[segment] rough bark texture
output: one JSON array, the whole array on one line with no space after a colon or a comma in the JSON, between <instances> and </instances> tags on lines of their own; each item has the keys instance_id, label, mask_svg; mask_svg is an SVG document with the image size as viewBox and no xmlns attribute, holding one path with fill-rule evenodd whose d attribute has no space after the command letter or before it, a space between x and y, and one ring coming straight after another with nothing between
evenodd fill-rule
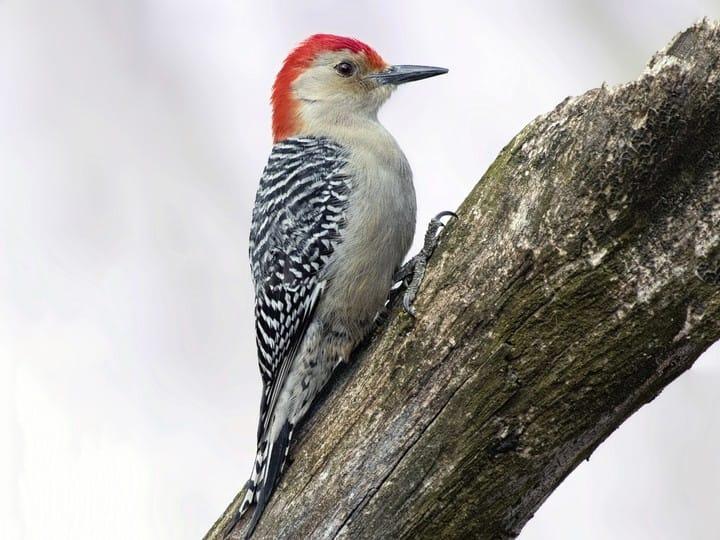
<instances>
[{"instance_id":1,"label":"rough bark texture","mask_svg":"<svg viewBox=\"0 0 720 540\"><path fill-rule=\"evenodd\" d=\"M339 374L329 392L300 433L292 452L293 459L253 538L508 538L516 536L553 489L635 410L652 399L720 336L720 25L702 22L678 35L666 49L654 57L640 80L617 87L602 87L562 102L555 110L533 121L505 148L463 204L434 256L417 302L418 320L395 311L385 328ZM211 529L207 538L218 538L235 510L239 497ZM231 538L242 538L247 517L233 528Z\"/></svg>"}]
</instances>

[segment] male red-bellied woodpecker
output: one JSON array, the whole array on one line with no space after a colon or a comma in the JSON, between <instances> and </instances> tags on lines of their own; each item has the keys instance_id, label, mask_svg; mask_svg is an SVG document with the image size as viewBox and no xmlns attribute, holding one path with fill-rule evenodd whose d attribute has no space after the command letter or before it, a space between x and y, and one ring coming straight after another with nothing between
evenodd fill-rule
<instances>
[{"instance_id":1,"label":"male red-bellied woodpecker","mask_svg":"<svg viewBox=\"0 0 720 540\"><path fill-rule=\"evenodd\" d=\"M406 280L405 308L412 313L411 305L441 222L434 219L423 251L400 269L415 232L416 204L410 167L397 142L377 120L377 112L397 85L446 73L444 68L387 64L371 47L354 39L324 34L312 36L288 55L275 81L272 95L274 145L257 192L250 237L250 258L256 297L256 341L263 384L256 460L240 514L255 502L256 506L247 535L251 535L282 473L293 431L340 361L347 361L354 347L366 336L397 278Z\"/></svg>"}]
</instances>

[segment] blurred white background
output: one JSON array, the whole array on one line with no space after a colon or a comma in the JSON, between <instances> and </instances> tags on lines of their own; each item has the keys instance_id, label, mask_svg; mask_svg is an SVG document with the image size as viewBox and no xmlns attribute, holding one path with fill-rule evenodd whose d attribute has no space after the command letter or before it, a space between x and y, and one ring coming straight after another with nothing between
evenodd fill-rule
<instances>
[{"instance_id":1,"label":"blurred white background","mask_svg":"<svg viewBox=\"0 0 720 540\"><path fill-rule=\"evenodd\" d=\"M244 483L251 467L260 384L255 360L247 240L253 195L270 147L268 94L276 71L288 50L310 33L325 32L353 35L375 46L388 61L448 66L450 75L401 88L382 112L382 119L403 146L415 170L421 226L437 211L456 207L500 150L529 121L565 98L606 82L613 84L636 78L654 51L701 16L720 17L718 0L663 2L337 2L154 0L0 1L0 510L0 539L192 539L201 537ZM624 425L551 496L522 534L520 539L720 539L716 522L720 481L720 347L716 346L663 394Z\"/></svg>"}]
</instances>

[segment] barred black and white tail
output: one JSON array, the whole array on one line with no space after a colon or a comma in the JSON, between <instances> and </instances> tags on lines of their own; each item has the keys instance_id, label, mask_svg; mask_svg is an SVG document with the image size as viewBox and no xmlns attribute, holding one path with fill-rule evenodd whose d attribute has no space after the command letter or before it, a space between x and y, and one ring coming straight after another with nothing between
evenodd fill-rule
<instances>
[{"instance_id":1,"label":"barred black and white tail","mask_svg":"<svg viewBox=\"0 0 720 540\"><path fill-rule=\"evenodd\" d=\"M246 540L251 537L278 482L285 467L294 426L286 421L278 434L276 440L269 444L265 440L257 454L253 473L247 485L247 491L239 512L239 518L254 503L256 504L250 524L246 534Z\"/></svg>"},{"instance_id":2,"label":"barred black and white tail","mask_svg":"<svg viewBox=\"0 0 720 540\"><path fill-rule=\"evenodd\" d=\"M259 485L261 481L261 475L265 458L265 451L266 443L263 443L258 449L255 459L251 476L245 485L246 491L244 498L238 513L238 520L246 512L249 507L255 503Z\"/></svg>"}]
</instances>

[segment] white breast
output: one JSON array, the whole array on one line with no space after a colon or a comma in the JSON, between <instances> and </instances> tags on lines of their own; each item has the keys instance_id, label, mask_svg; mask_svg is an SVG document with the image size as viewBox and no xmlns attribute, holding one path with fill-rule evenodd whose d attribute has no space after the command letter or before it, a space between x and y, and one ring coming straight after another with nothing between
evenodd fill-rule
<instances>
[{"instance_id":1,"label":"white breast","mask_svg":"<svg viewBox=\"0 0 720 540\"><path fill-rule=\"evenodd\" d=\"M347 224L342 236L342 242L338 247L328 268L329 283L321 307L321 313L340 319L348 328L356 327L358 333L364 334L386 299L392 283L392 276L402 262L412 242L415 230L416 202L411 170L406 158L393 137L376 120L360 129L346 130L332 135L349 151L349 164L347 172L353 184L353 190L350 196Z\"/></svg>"}]
</instances>

